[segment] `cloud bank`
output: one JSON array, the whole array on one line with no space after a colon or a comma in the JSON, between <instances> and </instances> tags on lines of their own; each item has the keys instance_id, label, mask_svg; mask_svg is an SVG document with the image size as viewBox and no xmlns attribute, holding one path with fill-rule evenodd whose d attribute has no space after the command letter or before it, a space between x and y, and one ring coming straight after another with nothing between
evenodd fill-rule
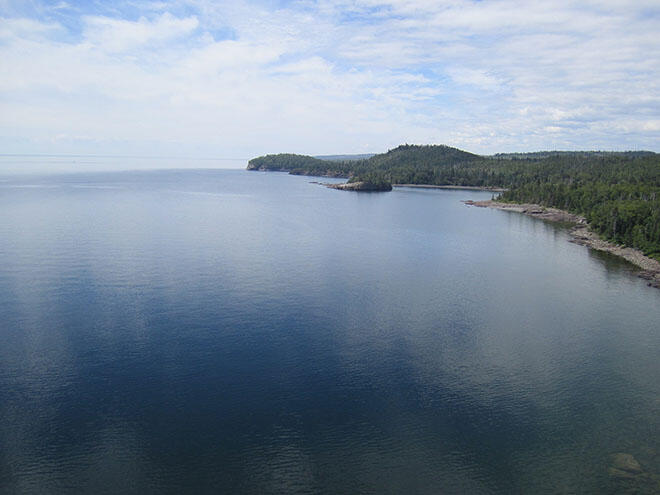
<instances>
[{"instance_id":1,"label":"cloud bank","mask_svg":"<svg viewBox=\"0 0 660 495\"><path fill-rule=\"evenodd\" d=\"M239 157L286 151L315 154L379 152L402 143L443 143L480 153L550 149L660 149L660 5L655 1L542 2L443 0L235 1L175 0L155 2L0 2L0 145L3 153L103 153Z\"/></svg>"}]
</instances>

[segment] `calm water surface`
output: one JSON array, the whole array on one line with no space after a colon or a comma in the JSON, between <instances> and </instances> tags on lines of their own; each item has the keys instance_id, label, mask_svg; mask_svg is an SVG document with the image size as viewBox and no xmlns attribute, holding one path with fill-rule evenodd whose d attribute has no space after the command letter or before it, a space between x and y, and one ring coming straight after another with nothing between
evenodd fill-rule
<instances>
[{"instance_id":1,"label":"calm water surface","mask_svg":"<svg viewBox=\"0 0 660 495\"><path fill-rule=\"evenodd\" d=\"M491 198L487 192L405 189L376 195L333 191L308 182L312 179L276 173L195 170L5 178L0 186L0 493L605 493L636 489L653 494L660 476L660 291L648 288L628 264L570 243L563 228L513 213L466 207L459 200ZM612 453L633 454L645 472L622 484L608 476Z\"/></svg>"}]
</instances>

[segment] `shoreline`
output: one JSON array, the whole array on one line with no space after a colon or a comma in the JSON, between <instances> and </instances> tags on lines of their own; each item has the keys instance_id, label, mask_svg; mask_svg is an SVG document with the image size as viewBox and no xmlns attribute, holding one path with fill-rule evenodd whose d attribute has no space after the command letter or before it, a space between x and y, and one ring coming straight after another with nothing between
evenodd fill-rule
<instances>
[{"instance_id":1,"label":"shoreline","mask_svg":"<svg viewBox=\"0 0 660 495\"><path fill-rule=\"evenodd\" d=\"M475 190L493 192L503 192L507 190L503 188L491 187L464 186L454 185L442 185L420 184L392 184L393 187L425 188L426 189L446 189L469 190Z\"/></svg>"},{"instance_id":2,"label":"shoreline","mask_svg":"<svg viewBox=\"0 0 660 495\"><path fill-rule=\"evenodd\" d=\"M648 281L648 286L660 289L660 262L647 256L640 250L628 247L624 247L602 239L597 233L593 232L585 218L559 209L546 207L536 204L525 204L505 203L492 200L478 201L463 201L466 205L521 213L532 217L559 223L574 224L569 231L571 238L569 242L588 247L595 250L606 252L622 258L641 270L635 275Z\"/></svg>"},{"instance_id":3,"label":"shoreline","mask_svg":"<svg viewBox=\"0 0 660 495\"><path fill-rule=\"evenodd\" d=\"M498 193L508 191L504 188L471 186L447 185L417 184L399 184L393 183L391 188L410 188L433 189L458 190L466 190L479 191L494 192ZM310 181L311 184L316 184L325 186L333 189L352 190L352 187L345 187L348 183L328 183L316 181ZM347 177L323 175L321 176L310 176L308 177L329 178L333 178L342 179Z\"/></svg>"}]
</instances>

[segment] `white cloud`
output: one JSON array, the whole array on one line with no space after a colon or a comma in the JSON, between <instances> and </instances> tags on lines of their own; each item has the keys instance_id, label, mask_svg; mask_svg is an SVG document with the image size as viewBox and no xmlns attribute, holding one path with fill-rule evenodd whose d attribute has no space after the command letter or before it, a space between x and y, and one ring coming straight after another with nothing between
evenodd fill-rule
<instances>
[{"instance_id":1,"label":"white cloud","mask_svg":"<svg viewBox=\"0 0 660 495\"><path fill-rule=\"evenodd\" d=\"M14 17L0 22L0 145L11 151L26 151L24 142L48 150L55 135L83 136L101 152L116 152L117 142L147 152L157 143L164 149L176 148L216 155L253 155L284 150L311 153L380 151L404 142L442 142L480 152L552 148L557 145L573 148L658 148L660 104L660 54L657 49L660 14L652 1L630 5L615 1L574 4L570 2L393 1L300 2L277 9L240 2L222 3L200 0L130 4L133 17L100 11L77 13L63 7L52 17ZM136 18L135 7L143 7Z\"/></svg>"},{"instance_id":2,"label":"white cloud","mask_svg":"<svg viewBox=\"0 0 660 495\"><path fill-rule=\"evenodd\" d=\"M54 31L59 31L63 29L58 23L46 23L24 18L13 19L0 17L0 40L10 41L14 39L22 37L37 38L42 37Z\"/></svg>"},{"instance_id":3,"label":"white cloud","mask_svg":"<svg viewBox=\"0 0 660 495\"><path fill-rule=\"evenodd\" d=\"M90 16L82 18L85 24L84 36L85 41L104 50L114 52L137 48L150 43L159 43L190 34L199 24L197 18L191 17L179 19L166 12L152 20L142 17L137 21L120 20L97 16Z\"/></svg>"}]
</instances>

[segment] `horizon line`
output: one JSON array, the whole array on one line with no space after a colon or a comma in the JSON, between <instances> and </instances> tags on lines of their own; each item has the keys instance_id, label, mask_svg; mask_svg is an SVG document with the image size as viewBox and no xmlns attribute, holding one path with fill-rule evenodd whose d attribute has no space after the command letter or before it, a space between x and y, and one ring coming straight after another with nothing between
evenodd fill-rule
<instances>
[{"instance_id":1,"label":"horizon line","mask_svg":"<svg viewBox=\"0 0 660 495\"><path fill-rule=\"evenodd\" d=\"M84 154L42 153L0 153L0 157L17 157L21 156L30 157L82 157L113 158L164 159L185 159L206 160L210 161L215 160L233 161L248 160L251 158L211 157L177 156L147 155L123 155L101 154Z\"/></svg>"}]
</instances>

